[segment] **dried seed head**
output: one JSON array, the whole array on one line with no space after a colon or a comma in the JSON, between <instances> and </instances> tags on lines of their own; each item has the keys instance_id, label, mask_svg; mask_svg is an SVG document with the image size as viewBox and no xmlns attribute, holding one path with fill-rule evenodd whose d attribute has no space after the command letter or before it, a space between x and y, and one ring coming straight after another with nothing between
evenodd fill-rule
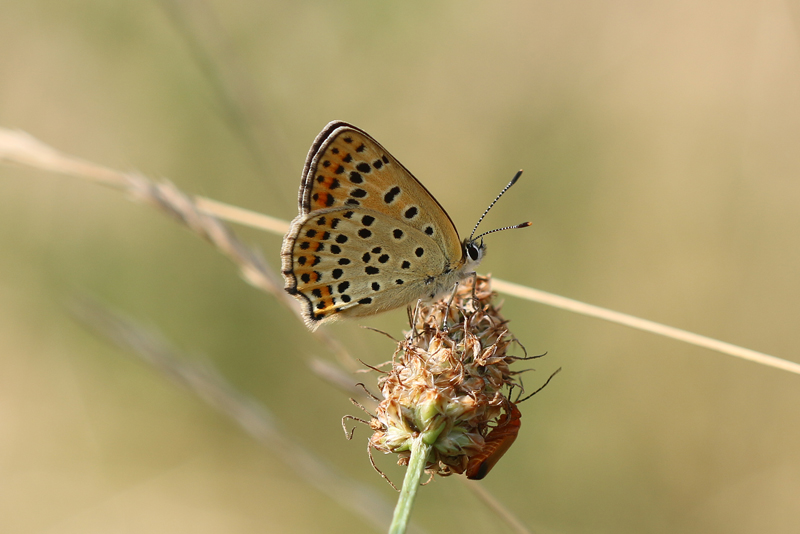
<instances>
[{"instance_id":1,"label":"dried seed head","mask_svg":"<svg viewBox=\"0 0 800 534\"><path fill-rule=\"evenodd\" d=\"M507 328L507 323L493 304L490 278L476 276L474 287L470 279L459 286L450 304L447 299L419 306L411 320L411 329L399 344L394 356L392 370L380 378L379 383L383 398L370 425L375 431L370 440L370 446L385 453L399 453L399 465L407 465L412 438L422 434L424 441L434 447L425 470L444 476L465 471L471 458L478 458L485 450L486 438L504 412L508 415L515 406L502 392L506 386L518 385L508 365L518 358L507 354L508 347L515 340ZM504 415L501 424L510 418Z\"/></svg>"}]
</instances>

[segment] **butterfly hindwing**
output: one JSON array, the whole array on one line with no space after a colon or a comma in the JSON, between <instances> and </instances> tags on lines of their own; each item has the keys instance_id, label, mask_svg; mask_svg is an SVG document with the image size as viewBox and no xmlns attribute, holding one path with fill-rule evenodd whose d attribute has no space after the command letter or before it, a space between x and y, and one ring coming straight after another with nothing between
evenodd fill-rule
<instances>
[{"instance_id":1,"label":"butterfly hindwing","mask_svg":"<svg viewBox=\"0 0 800 534\"><path fill-rule=\"evenodd\" d=\"M292 232L293 240L285 242L283 254L283 272L287 279L287 290L304 300L305 314L311 327L332 315L355 316L369 315L397 307L420 298L431 283L443 273L452 271L436 240L407 224L384 217L377 212L359 207L355 208L329 208L315 211L294 222Z\"/></svg>"}]
</instances>

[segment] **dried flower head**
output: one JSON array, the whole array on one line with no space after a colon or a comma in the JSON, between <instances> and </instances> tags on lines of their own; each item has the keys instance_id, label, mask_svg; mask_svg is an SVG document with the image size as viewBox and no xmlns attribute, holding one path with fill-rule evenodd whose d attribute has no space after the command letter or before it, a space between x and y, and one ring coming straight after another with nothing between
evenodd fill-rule
<instances>
[{"instance_id":1,"label":"dried flower head","mask_svg":"<svg viewBox=\"0 0 800 534\"><path fill-rule=\"evenodd\" d=\"M370 424L374 432L369 441L370 447L385 453L399 453L399 465L408 465L412 439L419 436L433 448L426 465L427 472L444 476L466 472L470 478L482 478L513 440L519 427L519 412L513 402L504 395L512 386L520 387L508 365L523 357L509 355L507 351L515 339L509 332L506 322L493 302L490 277L477 276L474 283L469 279L459 286L451 302L449 297L431 304L418 306L410 319L411 329L399 344L392 361L392 369L378 380L383 397ZM478 470L478 466L490 455L496 455L488 466Z\"/></svg>"}]
</instances>

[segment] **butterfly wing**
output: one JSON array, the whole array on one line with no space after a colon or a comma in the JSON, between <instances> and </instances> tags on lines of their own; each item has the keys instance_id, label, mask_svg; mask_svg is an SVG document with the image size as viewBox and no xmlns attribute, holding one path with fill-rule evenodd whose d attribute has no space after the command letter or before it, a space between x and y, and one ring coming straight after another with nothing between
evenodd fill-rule
<instances>
[{"instance_id":1,"label":"butterfly wing","mask_svg":"<svg viewBox=\"0 0 800 534\"><path fill-rule=\"evenodd\" d=\"M319 135L312 146L306 161L299 196L300 211L284 241L282 252L282 267L286 282L286 290L305 301L304 316L311 327L334 314L367 315L407 304L423 296L431 279L456 270L463 262L460 239L453 223L442 207L418 180L384 148L365 132L344 122L331 122ZM391 265L363 265L360 272L338 262L343 259L355 262L381 244L396 253ZM353 288L335 298L340 280L350 282ZM374 237L372 243L361 242L357 233L367 229ZM334 240L340 235L352 241L347 246ZM384 275L370 275L366 270L372 266ZM394 280L404 281L391 288L387 287ZM376 293L372 286L377 280L380 288ZM376 259L385 256L385 252L376 254ZM415 256L418 249L423 251L422 256ZM412 265L403 269L404 261ZM337 219L337 227L329 227Z\"/></svg>"}]
</instances>

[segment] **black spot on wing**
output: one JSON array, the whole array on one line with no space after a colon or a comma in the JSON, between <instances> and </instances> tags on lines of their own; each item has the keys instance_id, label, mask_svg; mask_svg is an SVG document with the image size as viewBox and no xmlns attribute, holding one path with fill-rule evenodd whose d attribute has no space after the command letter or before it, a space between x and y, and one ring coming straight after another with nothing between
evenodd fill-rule
<instances>
[{"instance_id":1,"label":"black spot on wing","mask_svg":"<svg viewBox=\"0 0 800 534\"><path fill-rule=\"evenodd\" d=\"M391 204L396 198L400 194L401 190L399 186L395 186L385 193L384 198L384 202L387 204Z\"/></svg>"}]
</instances>

